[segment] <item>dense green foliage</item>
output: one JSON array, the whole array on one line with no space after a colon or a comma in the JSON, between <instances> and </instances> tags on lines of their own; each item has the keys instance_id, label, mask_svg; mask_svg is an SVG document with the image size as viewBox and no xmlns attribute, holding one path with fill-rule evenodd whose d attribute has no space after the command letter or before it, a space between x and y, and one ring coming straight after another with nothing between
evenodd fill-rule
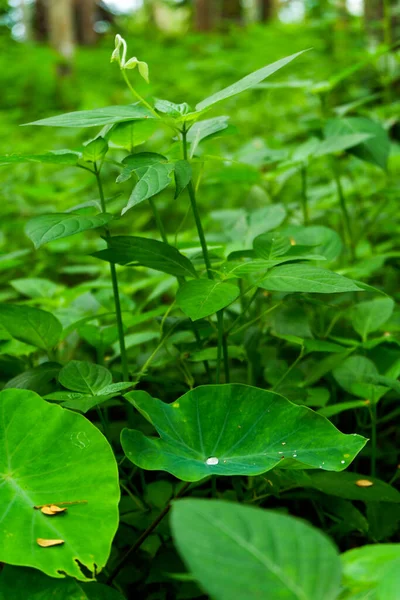
<instances>
[{"instance_id":1,"label":"dense green foliage","mask_svg":"<svg viewBox=\"0 0 400 600\"><path fill-rule=\"evenodd\" d=\"M55 58L47 48L10 44L6 63L14 66L2 100L2 190L0 246L0 556L0 600L35 598L110 600L135 597L157 600L173 598L344 600L396 600L400 595L400 494L397 489L400 352L398 179L400 170L397 55L383 47L367 55L357 28L335 36L327 29L273 25L177 40L132 38L125 57L125 40L118 35L111 65L110 38L95 50L80 50L72 77L54 83Z\"/></svg>"}]
</instances>

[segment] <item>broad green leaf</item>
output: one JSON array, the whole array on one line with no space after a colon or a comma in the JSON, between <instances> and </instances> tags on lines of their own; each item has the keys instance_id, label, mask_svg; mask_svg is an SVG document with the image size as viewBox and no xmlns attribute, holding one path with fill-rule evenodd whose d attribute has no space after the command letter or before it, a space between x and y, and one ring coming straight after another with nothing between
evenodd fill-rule
<instances>
[{"instance_id":1,"label":"broad green leaf","mask_svg":"<svg viewBox=\"0 0 400 600\"><path fill-rule=\"evenodd\" d=\"M190 157L192 158L194 155L200 142L205 139L227 128L228 126L229 116L220 116L215 118L199 121L192 126L187 135L187 140L190 144Z\"/></svg>"},{"instance_id":2,"label":"broad green leaf","mask_svg":"<svg viewBox=\"0 0 400 600\"><path fill-rule=\"evenodd\" d=\"M48 152L44 154L31 154L27 155L19 154L6 155L0 156L0 165L5 165L17 163L38 163L68 165L72 166L76 165L81 156L81 153L69 150L60 150L56 151Z\"/></svg>"},{"instance_id":3,"label":"broad green leaf","mask_svg":"<svg viewBox=\"0 0 400 600\"><path fill-rule=\"evenodd\" d=\"M331 271L315 267L303 265L288 265L278 266L269 271L266 277L258 286L269 291L292 292L325 293L325 294L355 291L362 291L352 280Z\"/></svg>"},{"instance_id":4,"label":"broad green leaf","mask_svg":"<svg viewBox=\"0 0 400 600\"><path fill-rule=\"evenodd\" d=\"M89 579L80 568L77 561L92 573L100 571L106 564L118 523L119 484L117 466L111 448L99 430L84 417L43 400L34 392L23 390L5 390L0 393L0 411L3 416L0 427L0 535L2 542L0 546L0 561L13 565L34 567L55 578L69 575L83 581ZM66 514L51 518L34 509L38 505L85 501L85 503L70 505ZM48 540L64 540L64 544L50 548L39 547L37 538Z\"/></svg>"},{"instance_id":5,"label":"broad green leaf","mask_svg":"<svg viewBox=\"0 0 400 600\"><path fill-rule=\"evenodd\" d=\"M73 391L87 393L92 395L96 395L104 388L112 383L112 375L106 368L96 364L84 361L71 360L63 368L59 374L59 381L64 387Z\"/></svg>"},{"instance_id":6,"label":"broad green leaf","mask_svg":"<svg viewBox=\"0 0 400 600\"><path fill-rule=\"evenodd\" d=\"M117 264L135 266L143 266L179 277L196 277L197 275L193 265L189 259L183 255L174 247L166 243L151 239L132 236L113 236L108 241L108 248L93 254L98 258Z\"/></svg>"},{"instance_id":7,"label":"broad green leaf","mask_svg":"<svg viewBox=\"0 0 400 600\"><path fill-rule=\"evenodd\" d=\"M177 104L173 102L166 100L157 98L154 105L155 109L164 114L174 117L179 117L186 114L191 109L187 103L183 103Z\"/></svg>"},{"instance_id":8,"label":"broad green leaf","mask_svg":"<svg viewBox=\"0 0 400 600\"><path fill-rule=\"evenodd\" d=\"M60 339L62 331L62 326L58 319L49 312L36 308L24 305L0 304L0 323L4 328L13 338L41 349L48 351L54 348Z\"/></svg>"},{"instance_id":9,"label":"broad green leaf","mask_svg":"<svg viewBox=\"0 0 400 600\"><path fill-rule=\"evenodd\" d=\"M71 213L52 213L54 214L43 215L35 217L28 221L25 228L25 233L32 241L36 249L45 244L51 241L71 236L84 231L101 227L107 224L112 218L110 214L87 215L83 215Z\"/></svg>"},{"instance_id":10,"label":"broad green leaf","mask_svg":"<svg viewBox=\"0 0 400 600\"><path fill-rule=\"evenodd\" d=\"M154 133L157 127L157 123L155 119L150 120L142 120L119 123L113 126L111 130L106 133L105 136L109 141L112 146L120 147L132 152L133 148L146 142Z\"/></svg>"},{"instance_id":11,"label":"broad green leaf","mask_svg":"<svg viewBox=\"0 0 400 600\"><path fill-rule=\"evenodd\" d=\"M103 160L108 151L108 143L103 137L99 136L85 144L84 149L82 155L82 160L86 162L96 163Z\"/></svg>"},{"instance_id":12,"label":"broad green leaf","mask_svg":"<svg viewBox=\"0 0 400 600\"><path fill-rule=\"evenodd\" d=\"M372 134L364 133L355 133L357 134L339 135L332 135L321 141L313 155L315 158L343 151L358 145L374 137Z\"/></svg>"},{"instance_id":13,"label":"broad green leaf","mask_svg":"<svg viewBox=\"0 0 400 600\"><path fill-rule=\"evenodd\" d=\"M354 593L359 592L376 590L378 585L384 580L389 570L399 565L400 559L400 544L376 544L374 545L368 545L350 550L342 554L341 557L343 572L343 580L346 587ZM396 600L396 596L387 596L384 600Z\"/></svg>"},{"instance_id":14,"label":"broad green leaf","mask_svg":"<svg viewBox=\"0 0 400 600\"><path fill-rule=\"evenodd\" d=\"M388 600L391 598L395 599L400 597L400 555L397 560L390 563L377 587L377 600Z\"/></svg>"},{"instance_id":15,"label":"broad green leaf","mask_svg":"<svg viewBox=\"0 0 400 600\"><path fill-rule=\"evenodd\" d=\"M190 181L192 177L192 169L189 161L181 160L176 162L174 166L174 170L176 189L174 199L178 198L182 191L186 188Z\"/></svg>"},{"instance_id":16,"label":"broad green leaf","mask_svg":"<svg viewBox=\"0 0 400 600\"><path fill-rule=\"evenodd\" d=\"M196 105L196 111L201 111L209 108L219 102L240 93L253 87L280 69L305 52L306 51L301 51L285 58L279 60L252 73L248 75L231 85L207 98Z\"/></svg>"},{"instance_id":17,"label":"broad green leaf","mask_svg":"<svg viewBox=\"0 0 400 600\"><path fill-rule=\"evenodd\" d=\"M335 600L339 592L341 569L338 552L328 537L302 520L272 511L220 501L199 499L182 499L173 504L171 523L174 541L182 558L203 589L215 600L285 599L290 600Z\"/></svg>"},{"instance_id":18,"label":"broad green leaf","mask_svg":"<svg viewBox=\"0 0 400 600\"><path fill-rule=\"evenodd\" d=\"M194 321L212 315L230 304L239 296L240 292L238 287L228 283L206 279L197 279L184 283L179 289L176 298L177 304L185 314Z\"/></svg>"},{"instance_id":19,"label":"broad green leaf","mask_svg":"<svg viewBox=\"0 0 400 600\"><path fill-rule=\"evenodd\" d=\"M29 593L30 600L123 600L123 596L113 588L95 582L85 583L68 578L62 580L49 577L37 570L18 567L6 566L0 576L0 600L28 600L27 593Z\"/></svg>"},{"instance_id":20,"label":"broad green leaf","mask_svg":"<svg viewBox=\"0 0 400 600\"><path fill-rule=\"evenodd\" d=\"M350 319L352 325L355 330L361 337L365 341L370 333L377 330L391 317L394 307L394 302L391 298L387 297L385 298L379 298L369 301L362 302L355 305L352 309Z\"/></svg>"},{"instance_id":21,"label":"broad green leaf","mask_svg":"<svg viewBox=\"0 0 400 600\"><path fill-rule=\"evenodd\" d=\"M374 363L369 359L363 356L350 356L333 370L333 376L341 387L350 394L369 400L372 402L376 402L388 391L387 387L377 385L369 382L369 378L378 375L378 371Z\"/></svg>"},{"instance_id":22,"label":"broad green leaf","mask_svg":"<svg viewBox=\"0 0 400 600\"><path fill-rule=\"evenodd\" d=\"M53 362L46 362L22 372L7 382L3 389L25 389L33 391L41 395L46 394L50 382L55 381L61 368L60 364Z\"/></svg>"},{"instance_id":23,"label":"broad green leaf","mask_svg":"<svg viewBox=\"0 0 400 600\"><path fill-rule=\"evenodd\" d=\"M58 290L62 289L61 287L48 279L40 278L21 278L10 281L10 285L21 294L33 298L50 298L54 296Z\"/></svg>"},{"instance_id":24,"label":"broad green leaf","mask_svg":"<svg viewBox=\"0 0 400 600\"><path fill-rule=\"evenodd\" d=\"M254 251L256 256L261 259L268 260L276 258L286 254L291 249L291 243L289 238L276 233L267 232L256 237L253 242Z\"/></svg>"},{"instance_id":25,"label":"broad green leaf","mask_svg":"<svg viewBox=\"0 0 400 600\"><path fill-rule=\"evenodd\" d=\"M71 112L28 123L25 125L36 125L54 127L67 127L82 128L100 126L133 120L155 118L152 112L145 107L140 103L123 106L113 106L92 110Z\"/></svg>"},{"instance_id":26,"label":"broad green leaf","mask_svg":"<svg viewBox=\"0 0 400 600\"><path fill-rule=\"evenodd\" d=\"M342 250L342 242L337 232L327 227L320 225L313 226L289 226L283 233L284 235L288 235L294 239L297 245L309 245L313 246L313 252L316 254L325 256L327 260L333 260L339 256Z\"/></svg>"},{"instance_id":27,"label":"broad green leaf","mask_svg":"<svg viewBox=\"0 0 400 600\"><path fill-rule=\"evenodd\" d=\"M349 149L350 152L362 160L369 162L385 170L386 169L390 150L390 139L385 129L378 123L366 117L346 117L341 119L337 118L329 120L326 125L325 130L326 137L340 135L357 134L364 133L373 137Z\"/></svg>"},{"instance_id":28,"label":"broad green leaf","mask_svg":"<svg viewBox=\"0 0 400 600\"><path fill-rule=\"evenodd\" d=\"M153 398L144 392L131 392L125 396L157 430L161 438L145 437L141 432L127 429L123 430L121 440L124 451L128 458L139 467L150 470L164 470L186 481L197 481L210 475L258 475L276 467L289 468L320 468L328 470L342 471L367 442L362 436L342 434L327 420L307 408L295 405L276 393L240 384L200 386L190 391L170 405Z\"/></svg>"},{"instance_id":29,"label":"broad green leaf","mask_svg":"<svg viewBox=\"0 0 400 600\"><path fill-rule=\"evenodd\" d=\"M148 166L136 169L135 172L139 179L132 192L127 204L122 211L122 215L124 214L133 207L147 199L152 197L166 188L171 182L171 173L173 168L172 164L157 162Z\"/></svg>"},{"instance_id":30,"label":"broad green leaf","mask_svg":"<svg viewBox=\"0 0 400 600\"><path fill-rule=\"evenodd\" d=\"M400 492L396 489L385 482L379 479L353 472L345 471L339 473L316 471L310 471L306 473L309 480L310 485L303 480L300 485L302 487L312 487L326 494L335 496L350 500L368 502L383 502L400 503ZM373 484L369 486L357 485L357 481L362 483L369 482Z\"/></svg>"}]
</instances>

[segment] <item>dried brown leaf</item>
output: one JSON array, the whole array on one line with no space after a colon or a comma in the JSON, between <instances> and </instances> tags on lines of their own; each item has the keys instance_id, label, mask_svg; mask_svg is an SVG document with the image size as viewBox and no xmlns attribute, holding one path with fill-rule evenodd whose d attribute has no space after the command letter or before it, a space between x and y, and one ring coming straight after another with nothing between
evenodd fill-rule
<instances>
[{"instance_id":1,"label":"dried brown leaf","mask_svg":"<svg viewBox=\"0 0 400 600\"><path fill-rule=\"evenodd\" d=\"M38 545L44 548L56 546L64 544L64 540L56 539L45 539L39 538L36 540Z\"/></svg>"}]
</instances>

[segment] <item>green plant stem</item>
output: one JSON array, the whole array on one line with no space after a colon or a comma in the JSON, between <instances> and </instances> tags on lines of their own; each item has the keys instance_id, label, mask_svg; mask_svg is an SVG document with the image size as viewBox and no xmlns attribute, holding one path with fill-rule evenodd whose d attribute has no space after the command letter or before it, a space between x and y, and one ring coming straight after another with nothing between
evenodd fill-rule
<instances>
[{"instance_id":1,"label":"green plant stem","mask_svg":"<svg viewBox=\"0 0 400 600\"><path fill-rule=\"evenodd\" d=\"M118 281L115 264L110 263L110 270L113 292L117 325L119 340L123 381L129 381L129 372L126 349L121 307ZM107 213L105 198L99 169L95 163L95 171L94 171L96 178L99 192L102 211L103 213ZM106 239L108 245L110 237L109 227L106 227Z\"/></svg>"},{"instance_id":2,"label":"green plant stem","mask_svg":"<svg viewBox=\"0 0 400 600\"><path fill-rule=\"evenodd\" d=\"M158 525L168 513L171 507L171 500L165 507L151 524L142 534L135 543L126 553L119 562L108 578L106 583L110 585L120 572L125 565L127 561L131 554L135 553L156 528ZM175 500L183 496L188 489L191 484L190 482L187 482L175 496L172 500Z\"/></svg>"},{"instance_id":3,"label":"green plant stem","mask_svg":"<svg viewBox=\"0 0 400 600\"><path fill-rule=\"evenodd\" d=\"M168 244L168 240L164 226L155 202L153 198L149 198L149 202L152 209L155 220L161 237L163 242Z\"/></svg>"},{"instance_id":4,"label":"green plant stem","mask_svg":"<svg viewBox=\"0 0 400 600\"><path fill-rule=\"evenodd\" d=\"M272 390L275 390L279 388L279 387L289 374L297 365L301 360L303 358L304 352L304 346L302 346L299 354L295 361L294 361L278 381L278 382L273 385Z\"/></svg>"},{"instance_id":5,"label":"green plant stem","mask_svg":"<svg viewBox=\"0 0 400 600\"><path fill-rule=\"evenodd\" d=\"M222 359L223 349L223 339L224 335L223 324L223 311L218 311L217 315L218 337L217 353L216 374L216 383L219 384L220 382L220 371Z\"/></svg>"},{"instance_id":6,"label":"green plant stem","mask_svg":"<svg viewBox=\"0 0 400 600\"><path fill-rule=\"evenodd\" d=\"M301 180L302 186L301 197L303 216L303 223L306 227L309 222L308 200L307 187L307 167L303 166L301 169Z\"/></svg>"},{"instance_id":7,"label":"green plant stem","mask_svg":"<svg viewBox=\"0 0 400 600\"><path fill-rule=\"evenodd\" d=\"M159 116L151 105L139 94L131 84L127 75L125 69L121 69L122 74L125 81L129 89L135 98L145 106L146 106L153 115L157 118L159 118Z\"/></svg>"},{"instance_id":8,"label":"green plant stem","mask_svg":"<svg viewBox=\"0 0 400 600\"><path fill-rule=\"evenodd\" d=\"M241 331L252 325L262 318L262 317L266 315L274 310L282 304L282 302L280 302L275 305L269 308L263 312L253 319L247 322L234 331L232 326L229 330L228 329L227 335L235 335ZM233 325L235 325L236 321L235 322Z\"/></svg>"},{"instance_id":9,"label":"green plant stem","mask_svg":"<svg viewBox=\"0 0 400 600\"><path fill-rule=\"evenodd\" d=\"M343 223L345 234L350 252L352 262L354 262L356 257L355 252L354 242L352 232L351 223L347 207L346 201L340 176L338 167L334 158L332 161L332 169L335 182L337 190L338 197L341 209L343 218Z\"/></svg>"}]
</instances>

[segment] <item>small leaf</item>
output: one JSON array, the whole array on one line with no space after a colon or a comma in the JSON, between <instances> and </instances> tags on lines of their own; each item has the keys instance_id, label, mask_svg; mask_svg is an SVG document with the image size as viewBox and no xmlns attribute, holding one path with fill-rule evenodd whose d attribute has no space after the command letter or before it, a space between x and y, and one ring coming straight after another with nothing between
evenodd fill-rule
<instances>
[{"instance_id":1,"label":"small leaf","mask_svg":"<svg viewBox=\"0 0 400 600\"><path fill-rule=\"evenodd\" d=\"M135 266L143 266L180 277L196 277L197 275L193 265L190 260L179 252L176 248L165 243L155 240L133 236L115 236L108 239L108 248L93 254L98 258L116 264Z\"/></svg>"},{"instance_id":2,"label":"small leaf","mask_svg":"<svg viewBox=\"0 0 400 600\"><path fill-rule=\"evenodd\" d=\"M237 286L227 283L219 281L212 281L208 279L196 279L185 283L179 288L176 299L177 304L185 314L194 321L214 314L232 303L239 295L240 291Z\"/></svg>"},{"instance_id":3,"label":"small leaf","mask_svg":"<svg viewBox=\"0 0 400 600\"><path fill-rule=\"evenodd\" d=\"M335 600L340 590L341 569L338 552L328 537L302 520L280 513L218 500L184 499L173 504L171 522L173 537L184 562L210 597L216 600L284 599L297 600Z\"/></svg>"},{"instance_id":4,"label":"small leaf","mask_svg":"<svg viewBox=\"0 0 400 600\"><path fill-rule=\"evenodd\" d=\"M365 341L370 333L377 330L391 317L394 307L394 302L391 298L385 297L387 298L379 298L369 301L362 302L355 305L351 310L350 321L354 329L361 337Z\"/></svg>"},{"instance_id":5,"label":"small leaf","mask_svg":"<svg viewBox=\"0 0 400 600\"><path fill-rule=\"evenodd\" d=\"M196 110L201 111L210 107L219 102L242 92L253 87L280 69L305 52L306 51L302 51L277 61L250 74L224 89L212 95L196 105Z\"/></svg>"},{"instance_id":6,"label":"small leaf","mask_svg":"<svg viewBox=\"0 0 400 600\"><path fill-rule=\"evenodd\" d=\"M358 145L374 137L372 134L364 133L355 133L357 134L339 135L332 135L320 142L313 155L315 158L335 153L341 152Z\"/></svg>"},{"instance_id":7,"label":"small leaf","mask_svg":"<svg viewBox=\"0 0 400 600\"><path fill-rule=\"evenodd\" d=\"M99 136L86 144L85 143L84 150L82 156L82 160L86 162L96 163L103 160L108 151L108 143L103 137Z\"/></svg>"},{"instance_id":8,"label":"small leaf","mask_svg":"<svg viewBox=\"0 0 400 600\"><path fill-rule=\"evenodd\" d=\"M45 548L62 545L66 542L64 540L56 539L47 539L39 538L36 540L38 545L44 548Z\"/></svg>"},{"instance_id":9,"label":"small leaf","mask_svg":"<svg viewBox=\"0 0 400 600\"><path fill-rule=\"evenodd\" d=\"M104 388L112 383L112 375L106 368L96 364L84 361L72 360L59 372L59 382L66 388L77 392L88 393L92 395L96 395Z\"/></svg>"},{"instance_id":10,"label":"small leaf","mask_svg":"<svg viewBox=\"0 0 400 600\"><path fill-rule=\"evenodd\" d=\"M140 103L123 106L112 106L93 110L72 112L32 122L24 125L37 125L53 127L69 127L82 128L100 126L133 120L155 118L152 112Z\"/></svg>"},{"instance_id":11,"label":"small leaf","mask_svg":"<svg viewBox=\"0 0 400 600\"><path fill-rule=\"evenodd\" d=\"M18 340L46 351L53 349L59 341L62 333L62 326L58 319L50 313L40 309L24 305L0 304L0 323L11 336Z\"/></svg>"},{"instance_id":12,"label":"small leaf","mask_svg":"<svg viewBox=\"0 0 400 600\"><path fill-rule=\"evenodd\" d=\"M105 134L111 145L114 146L123 148L132 153L133 148L146 142L153 134L157 128L157 124L155 120L141 120L139 121L132 121L115 124L107 134Z\"/></svg>"},{"instance_id":13,"label":"small leaf","mask_svg":"<svg viewBox=\"0 0 400 600\"><path fill-rule=\"evenodd\" d=\"M289 238L276 233L267 232L256 237L253 242L254 251L257 258L268 260L276 258L281 256L287 254L291 247L291 243Z\"/></svg>"},{"instance_id":14,"label":"small leaf","mask_svg":"<svg viewBox=\"0 0 400 600\"><path fill-rule=\"evenodd\" d=\"M190 157L193 157L201 141L227 128L228 126L229 116L220 116L215 118L199 121L192 126L187 135L187 141L191 144L190 153Z\"/></svg>"},{"instance_id":15,"label":"small leaf","mask_svg":"<svg viewBox=\"0 0 400 600\"><path fill-rule=\"evenodd\" d=\"M174 166L170 164L160 163L156 163L136 170L136 174L140 178L133 190L127 204L122 211L122 215L124 214L133 207L147 199L152 197L166 188L171 182L171 173Z\"/></svg>"},{"instance_id":16,"label":"small leaf","mask_svg":"<svg viewBox=\"0 0 400 600\"><path fill-rule=\"evenodd\" d=\"M137 430L124 429L121 436L122 447L127 457L140 468L166 471L185 481L198 481L210 475L257 475L278 467L287 468L319 468L334 471L343 471L367 442L362 436L342 434L326 419L307 408L293 404L279 394L240 384L202 385L192 390L172 404L166 404L142 391L130 392L124 396L156 429L161 438L147 437Z\"/></svg>"},{"instance_id":17,"label":"small leaf","mask_svg":"<svg viewBox=\"0 0 400 600\"><path fill-rule=\"evenodd\" d=\"M353 291L363 291L353 281L336 273L323 269L311 266L303 265L283 265L271 269L264 280L259 285L259 287L271 291L289 292L322 293L339 293Z\"/></svg>"},{"instance_id":18,"label":"small leaf","mask_svg":"<svg viewBox=\"0 0 400 600\"><path fill-rule=\"evenodd\" d=\"M71 236L84 231L98 228L107 224L113 217L108 214L102 214L90 216L67 213L53 213L53 214L38 216L28 221L24 231L34 244L36 249L49 242L59 239Z\"/></svg>"},{"instance_id":19,"label":"small leaf","mask_svg":"<svg viewBox=\"0 0 400 600\"><path fill-rule=\"evenodd\" d=\"M174 199L178 198L179 196L189 183L192 177L192 169L189 161L181 160L176 162L174 166L174 170L176 189Z\"/></svg>"}]
</instances>

